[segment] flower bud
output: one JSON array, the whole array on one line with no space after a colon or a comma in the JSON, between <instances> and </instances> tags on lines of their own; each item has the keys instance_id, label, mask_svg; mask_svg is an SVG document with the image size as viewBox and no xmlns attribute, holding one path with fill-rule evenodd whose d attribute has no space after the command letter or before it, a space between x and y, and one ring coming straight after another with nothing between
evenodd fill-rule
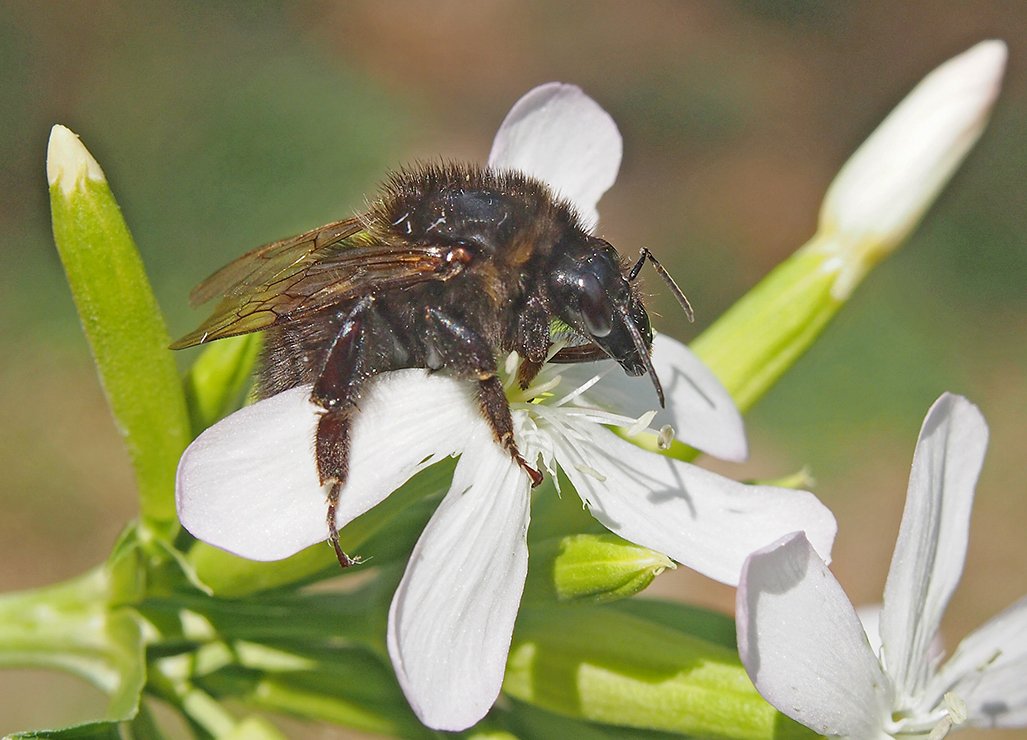
<instances>
[{"instance_id":1,"label":"flower bud","mask_svg":"<svg viewBox=\"0 0 1027 740\"><path fill-rule=\"evenodd\" d=\"M563 601L580 600L600 602L629 597L645 589L655 577L668 568L676 568L675 564L664 555L626 541L615 535L607 534L578 534L552 538L533 544L525 600L548 597Z\"/></svg>"},{"instance_id":2,"label":"flower bud","mask_svg":"<svg viewBox=\"0 0 1027 740\"><path fill-rule=\"evenodd\" d=\"M984 127L999 88L1006 56L1006 46L1000 41L986 41L951 60L927 76L891 114L849 160L830 187L822 208L818 232L807 244L778 266L693 343L691 348L704 360L731 394L740 410L749 409L806 350L868 272L906 238L976 141Z\"/></svg>"},{"instance_id":3,"label":"flower bud","mask_svg":"<svg viewBox=\"0 0 1027 740\"><path fill-rule=\"evenodd\" d=\"M72 131L57 124L51 132L46 167L49 185L54 238L80 318L91 349L110 408L132 458L138 485L143 523L170 534L177 525L174 502L174 472L178 458L190 440L190 428L177 368L168 348L169 337L136 247L101 168Z\"/></svg>"},{"instance_id":4,"label":"flower bud","mask_svg":"<svg viewBox=\"0 0 1027 740\"><path fill-rule=\"evenodd\" d=\"M836 253L842 264L833 294L844 299L870 267L897 247L908 236L981 135L999 91L1007 55L1005 43L993 40L980 43L932 71L886 118L842 168L828 190L821 210L819 232L829 237L820 243L820 248Z\"/></svg>"}]
</instances>

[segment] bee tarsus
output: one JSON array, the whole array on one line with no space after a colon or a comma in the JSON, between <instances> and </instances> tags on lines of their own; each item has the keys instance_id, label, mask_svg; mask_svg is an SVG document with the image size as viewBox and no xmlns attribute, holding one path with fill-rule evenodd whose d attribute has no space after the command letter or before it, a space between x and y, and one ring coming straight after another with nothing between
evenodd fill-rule
<instances>
[{"instance_id":1,"label":"bee tarsus","mask_svg":"<svg viewBox=\"0 0 1027 740\"><path fill-rule=\"evenodd\" d=\"M509 405L500 379L493 375L488 378L480 381L478 394L481 411L492 429L493 435L499 445L508 451L512 457L531 479L532 487L536 487L543 482L543 475L539 470L530 465L520 452L515 441L513 423Z\"/></svg>"}]
</instances>

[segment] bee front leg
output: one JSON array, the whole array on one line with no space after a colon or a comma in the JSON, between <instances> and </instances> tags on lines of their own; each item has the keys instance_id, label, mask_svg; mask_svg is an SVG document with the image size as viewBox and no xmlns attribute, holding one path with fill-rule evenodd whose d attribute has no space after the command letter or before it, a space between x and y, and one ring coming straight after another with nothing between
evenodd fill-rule
<instances>
[{"instance_id":1,"label":"bee front leg","mask_svg":"<svg viewBox=\"0 0 1027 740\"><path fill-rule=\"evenodd\" d=\"M501 383L496 373L496 366L492 347L478 332L465 323L453 318L436 308L427 308L425 314L429 353L444 360L444 366L450 374L460 378L474 379L478 381L478 392L480 408L493 433L496 440L514 459L531 479L533 487L539 485L543 479L541 472L531 466L521 454L516 444L510 407Z\"/></svg>"},{"instance_id":2,"label":"bee front leg","mask_svg":"<svg viewBox=\"0 0 1027 740\"><path fill-rule=\"evenodd\" d=\"M350 558L341 547L336 519L337 508L341 490L347 480L350 448L350 433L360 389L365 378L366 326L373 299L366 296L356 304L347 316L330 349L322 369L313 387L311 399L325 410L318 423L315 442L315 458L321 486L329 485L327 516L328 540L333 547L340 565L345 568L359 562L359 559Z\"/></svg>"},{"instance_id":3,"label":"bee front leg","mask_svg":"<svg viewBox=\"0 0 1027 740\"><path fill-rule=\"evenodd\" d=\"M550 314L539 296L532 296L527 299L519 315L515 331L514 347L524 359L518 370L518 383L522 390L527 389L544 364L550 345Z\"/></svg>"},{"instance_id":4,"label":"bee front leg","mask_svg":"<svg viewBox=\"0 0 1027 740\"><path fill-rule=\"evenodd\" d=\"M543 475L538 469L531 466L521 454L516 444L510 407L501 383L496 374L480 380L478 393L480 407L493 432L496 441L511 454L513 458L529 477L533 488L539 486L543 481Z\"/></svg>"}]
</instances>

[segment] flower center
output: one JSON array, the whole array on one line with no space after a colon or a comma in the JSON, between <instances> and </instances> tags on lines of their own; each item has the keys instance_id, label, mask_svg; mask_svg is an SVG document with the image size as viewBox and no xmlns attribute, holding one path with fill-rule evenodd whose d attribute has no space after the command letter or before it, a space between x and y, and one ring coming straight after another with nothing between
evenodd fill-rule
<instances>
[{"instance_id":1,"label":"flower center","mask_svg":"<svg viewBox=\"0 0 1027 740\"><path fill-rule=\"evenodd\" d=\"M951 730L964 723L967 718L967 707L965 701L954 692L949 691L944 694L942 702L927 715L916 716L901 713L893 715L891 727L887 728L891 735L913 735L922 736L927 733L927 740L940 740L948 735Z\"/></svg>"},{"instance_id":2,"label":"flower center","mask_svg":"<svg viewBox=\"0 0 1027 740\"><path fill-rule=\"evenodd\" d=\"M518 442L525 457L531 461L541 456L544 466L552 472L554 441L557 437L567 446L577 448L582 425L598 424L614 428L621 436L630 439L644 432L655 434L657 446L666 450L673 440L673 430L668 424L654 430L651 426L657 410L650 410L635 418L616 413L595 404L586 395L610 373L620 371L614 362L593 365L597 371L580 382L581 374L564 369L568 367L554 364L545 364L526 389L520 388L517 375L522 361L516 353L511 353L506 359L502 373L504 389L511 407ZM601 398L601 387L593 397ZM559 350L559 346L554 346L550 356ZM575 377L575 383L567 382L569 376Z\"/></svg>"}]
</instances>

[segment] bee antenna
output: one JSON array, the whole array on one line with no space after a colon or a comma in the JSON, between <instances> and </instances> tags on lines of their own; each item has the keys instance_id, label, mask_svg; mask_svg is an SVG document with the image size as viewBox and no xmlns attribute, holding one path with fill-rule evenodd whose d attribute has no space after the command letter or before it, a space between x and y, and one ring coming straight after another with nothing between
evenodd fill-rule
<instances>
[{"instance_id":1,"label":"bee antenna","mask_svg":"<svg viewBox=\"0 0 1027 740\"><path fill-rule=\"evenodd\" d=\"M627 278L628 282L633 282L637 277L643 265L647 260L653 265L657 272L668 287L683 310L689 322L694 322L694 312L687 298L669 273L647 248L642 247L638 259L631 269Z\"/></svg>"},{"instance_id":2,"label":"bee antenna","mask_svg":"<svg viewBox=\"0 0 1027 740\"><path fill-rule=\"evenodd\" d=\"M651 360L649 348L646 345L639 330L630 317L625 309L620 308L619 313L636 349L641 357L650 378L656 391L660 404L660 408L665 408L665 398L662 386Z\"/></svg>"}]
</instances>

